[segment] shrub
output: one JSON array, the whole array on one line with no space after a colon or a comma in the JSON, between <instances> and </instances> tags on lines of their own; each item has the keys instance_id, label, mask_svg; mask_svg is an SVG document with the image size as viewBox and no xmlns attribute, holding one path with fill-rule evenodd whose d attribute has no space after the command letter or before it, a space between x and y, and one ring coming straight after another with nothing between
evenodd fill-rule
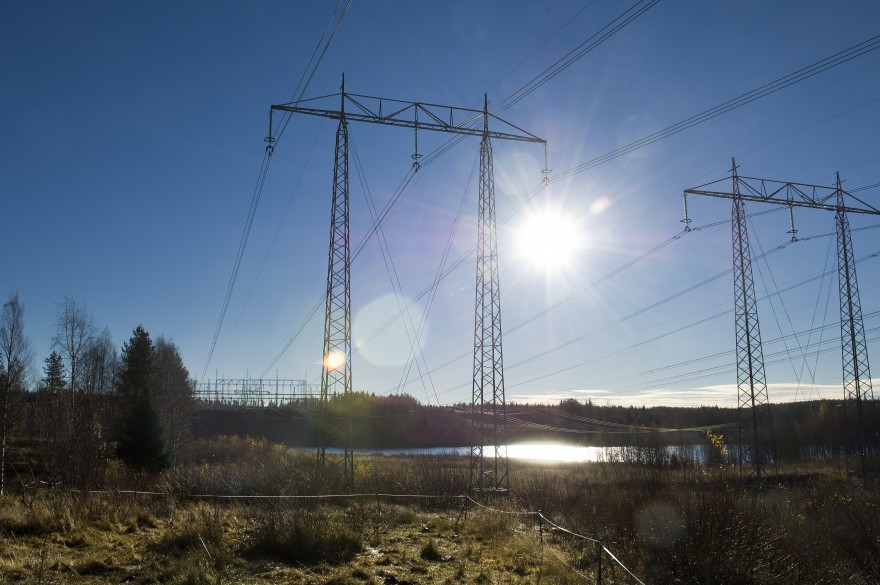
<instances>
[{"instance_id":1,"label":"shrub","mask_svg":"<svg viewBox=\"0 0 880 585\"><path fill-rule=\"evenodd\" d=\"M352 559L363 547L361 535L347 527L342 521L325 511L301 509L283 509L276 505L263 508L257 515L255 535L250 551L251 555L272 557L283 561L310 564L325 562L341 563Z\"/></svg>"},{"instance_id":2,"label":"shrub","mask_svg":"<svg viewBox=\"0 0 880 585\"><path fill-rule=\"evenodd\" d=\"M443 555L437 547L435 542L433 538L430 538L420 551L420 555L423 560L430 561L436 561L441 559Z\"/></svg>"}]
</instances>

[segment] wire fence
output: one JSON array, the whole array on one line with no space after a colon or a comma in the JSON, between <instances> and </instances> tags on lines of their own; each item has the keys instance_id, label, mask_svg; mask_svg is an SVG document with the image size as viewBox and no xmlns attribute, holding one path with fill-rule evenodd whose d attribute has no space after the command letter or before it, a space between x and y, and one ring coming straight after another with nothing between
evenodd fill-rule
<instances>
[{"instance_id":1,"label":"wire fence","mask_svg":"<svg viewBox=\"0 0 880 585\"><path fill-rule=\"evenodd\" d=\"M585 580L594 581L599 585L603 584L603 554L624 572L631 581L640 585L645 585L605 544L602 538L578 533L551 520L540 511L516 510L505 510L492 507L480 502L466 494L451 494L447 495L433 494L365 493L309 494L300 495L222 494L184 493L143 490L65 490L71 493L103 495L165 497L187 499L241 500L307 501L326 500L369 499L378 501L382 499L396 500L411 499L461 501L463 506L463 516L467 517L468 506L472 505L483 511L511 516L534 518L538 524L540 545L551 553L560 563ZM550 546L545 537L548 532L564 535L572 539L594 544L596 549L596 574L594 579L565 560L559 551Z\"/></svg>"},{"instance_id":2,"label":"wire fence","mask_svg":"<svg viewBox=\"0 0 880 585\"><path fill-rule=\"evenodd\" d=\"M597 565L596 583L601 585L603 581L602 564L602 553L606 554L615 563L636 583L640 585L645 585L622 561L607 548L602 538L580 534L562 526L550 520L540 511L510 511L490 507L475 500L469 496L465 494L466 502L471 503L484 510L494 513L523 516L531 516L536 518L539 524L540 542L542 546L547 548L562 564L585 579L590 579L587 575L563 560L559 553L548 545L544 537L545 533L545 525L557 532L564 534L574 539L592 543L596 545L597 553L596 557Z\"/></svg>"}]
</instances>

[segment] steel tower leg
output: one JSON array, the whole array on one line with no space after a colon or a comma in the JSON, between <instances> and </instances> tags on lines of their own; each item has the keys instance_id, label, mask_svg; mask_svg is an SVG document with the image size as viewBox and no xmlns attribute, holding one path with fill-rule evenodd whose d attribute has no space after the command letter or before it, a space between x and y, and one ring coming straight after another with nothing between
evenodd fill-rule
<instances>
[{"instance_id":1,"label":"steel tower leg","mask_svg":"<svg viewBox=\"0 0 880 585\"><path fill-rule=\"evenodd\" d=\"M470 484L474 491L507 492L509 488L506 427L506 404L504 386L500 313L500 292L496 230L494 179L492 149L488 134L488 102L484 99L484 134L481 142L476 287L474 358L472 394L472 414L477 426L477 444L471 447Z\"/></svg>"},{"instance_id":2,"label":"steel tower leg","mask_svg":"<svg viewBox=\"0 0 880 585\"><path fill-rule=\"evenodd\" d=\"M764 363L758 320L757 308L744 206L744 202L739 196L740 190L735 161L732 170L734 194L732 209L733 260L734 288L739 430L739 466L742 474L745 453L749 452L751 464L758 479L762 478L762 450L760 429L768 415L769 400L765 378Z\"/></svg>"},{"instance_id":3,"label":"steel tower leg","mask_svg":"<svg viewBox=\"0 0 880 585\"><path fill-rule=\"evenodd\" d=\"M850 419L854 407L856 427L846 424L847 428L852 429L847 448L852 448L853 442L861 460L863 482L866 489L868 484L867 468L866 411L873 402L873 396L866 341L852 245L850 226L845 208L840 178L838 173L836 186L837 194L836 231L837 235L840 309L845 419Z\"/></svg>"},{"instance_id":4,"label":"steel tower leg","mask_svg":"<svg viewBox=\"0 0 880 585\"><path fill-rule=\"evenodd\" d=\"M345 414L340 425L340 418L329 412L329 401L331 396L341 400L342 407L347 411L352 388L350 360L351 354L350 250L349 243L349 189L348 126L344 114L340 119L336 137L329 257L327 282L320 404L320 412L317 461L322 466L326 459L326 448L331 446L331 441L341 441L344 452L344 479L347 487L353 487L353 461L351 423L350 418Z\"/></svg>"}]
</instances>

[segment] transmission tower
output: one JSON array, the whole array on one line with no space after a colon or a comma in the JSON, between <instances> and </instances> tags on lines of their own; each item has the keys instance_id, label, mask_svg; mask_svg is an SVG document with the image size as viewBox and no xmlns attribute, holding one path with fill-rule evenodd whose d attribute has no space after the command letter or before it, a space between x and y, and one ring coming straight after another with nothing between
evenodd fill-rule
<instances>
[{"instance_id":1,"label":"transmission tower","mask_svg":"<svg viewBox=\"0 0 880 585\"><path fill-rule=\"evenodd\" d=\"M484 132L480 148L480 174L479 191L474 350L472 396L472 416L477 421L479 442L471 447L470 484L472 489L480 491L507 492L509 488L506 431L506 405L504 387L502 341L500 318L500 297L492 147L488 135L488 117L484 115ZM484 113L489 111L484 101Z\"/></svg>"},{"instance_id":2,"label":"transmission tower","mask_svg":"<svg viewBox=\"0 0 880 585\"><path fill-rule=\"evenodd\" d=\"M352 393L351 359L351 331L348 150L348 122L356 121L410 128L415 131L415 151L413 155L413 172L419 171L418 131L426 130L481 137L476 314L472 411L476 419L478 445L472 448L471 485L476 489L507 490L506 424L500 325L500 293L497 246L495 235L495 203L491 139L511 140L544 144L546 149L546 141L488 112L488 101L485 95L482 110L368 96L345 92L344 77L340 93L271 106L269 145L273 145L271 114L275 111L316 116L339 120L336 138L330 252L328 268L321 394L321 427L324 431L319 439L318 463L323 466L331 437L341 437L346 486L353 488L354 472L350 417L331 417L328 408L331 395L341 397L344 410ZM325 101L340 99L340 108L321 107ZM505 130L489 129L490 118ZM484 454L484 447L493 448L490 455ZM334 426L330 421L342 421Z\"/></svg>"},{"instance_id":3,"label":"transmission tower","mask_svg":"<svg viewBox=\"0 0 880 585\"><path fill-rule=\"evenodd\" d=\"M741 198L736 163L732 161L733 194L732 207L732 226L737 376L739 427L740 437L739 466L742 473L744 459L750 462L759 481L762 477L762 441L759 433L764 425L758 423L769 418L768 407L769 403L754 284L744 202Z\"/></svg>"},{"instance_id":4,"label":"transmission tower","mask_svg":"<svg viewBox=\"0 0 880 585\"><path fill-rule=\"evenodd\" d=\"M739 407L742 424L743 411L750 408L754 440L750 447L756 453L755 470L760 475L759 407L767 402L766 389L763 379L763 357L758 371L751 362L755 351L750 323L752 314L757 328L757 313L755 309L754 293L744 220L744 202L749 201L788 206L791 225L792 241L796 240L793 213L795 206L834 212L838 247L838 267L841 319L844 401L848 417L852 417L851 410L857 411L853 441L861 459L863 480L867 482L867 468L866 411L873 402L866 341L862 317L848 217L849 213L880 215L880 210L844 190L838 174L836 186L832 187L739 176L734 162L732 171L733 191L718 190L716 186L727 179L721 179L684 191L685 229L689 230L687 195L700 195L732 199L734 207L733 215L735 288L738 300L736 313ZM760 337L755 338L760 352ZM747 397L744 388L750 392Z\"/></svg>"},{"instance_id":5,"label":"transmission tower","mask_svg":"<svg viewBox=\"0 0 880 585\"><path fill-rule=\"evenodd\" d=\"M350 239L348 133L348 125L345 114L345 99L340 101L340 114L335 143L329 255L325 302L324 339L322 355L322 370L319 406L320 414L317 457L319 465L324 465L331 436L341 437L344 454L343 463L345 486L353 487L353 451L350 418L344 417L341 429L339 424L332 424L328 413L330 396L338 397L343 401L342 406L347 408L352 388L352 378L350 361L351 351ZM341 91L344 96L344 77Z\"/></svg>"},{"instance_id":6,"label":"transmission tower","mask_svg":"<svg viewBox=\"0 0 880 585\"><path fill-rule=\"evenodd\" d=\"M852 439L861 461L864 488L867 488L867 466L866 409L873 399L872 386L869 367L866 341L852 245L850 226L843 199L844 194L838 172L836 179L836 199L838 208L835 219L838 248L838 264L842 346L845 419L850 419L854 408L856 422L855 435Z\"/></svg>"}]
</instances>

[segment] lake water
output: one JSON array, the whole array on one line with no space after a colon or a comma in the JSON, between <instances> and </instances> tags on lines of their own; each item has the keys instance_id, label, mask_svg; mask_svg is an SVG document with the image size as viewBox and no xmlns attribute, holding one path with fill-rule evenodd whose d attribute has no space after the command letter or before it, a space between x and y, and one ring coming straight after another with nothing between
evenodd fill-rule
<instances>
[{"instance_id":1,"label":"lake water","mask_svg":"<svg viewBox=\"0 0 880 585\"><path fill-rule=\"evenodd\" d=\"M559 462L594 462L607 460L609 456L617 448L582 446L558 443L521 443L509 445L507 451L509 459L514 459L534 461L542 461L550 463ZM447 455L468 456L470 452L470 447L447 447L443 448L378 449L355 449L354 454L373 455ZM488 456L492 455L492 447L485 447L485 452ZM342 452L342 449L327 449L328 452Z\"/></svg>"}]
</instances>

